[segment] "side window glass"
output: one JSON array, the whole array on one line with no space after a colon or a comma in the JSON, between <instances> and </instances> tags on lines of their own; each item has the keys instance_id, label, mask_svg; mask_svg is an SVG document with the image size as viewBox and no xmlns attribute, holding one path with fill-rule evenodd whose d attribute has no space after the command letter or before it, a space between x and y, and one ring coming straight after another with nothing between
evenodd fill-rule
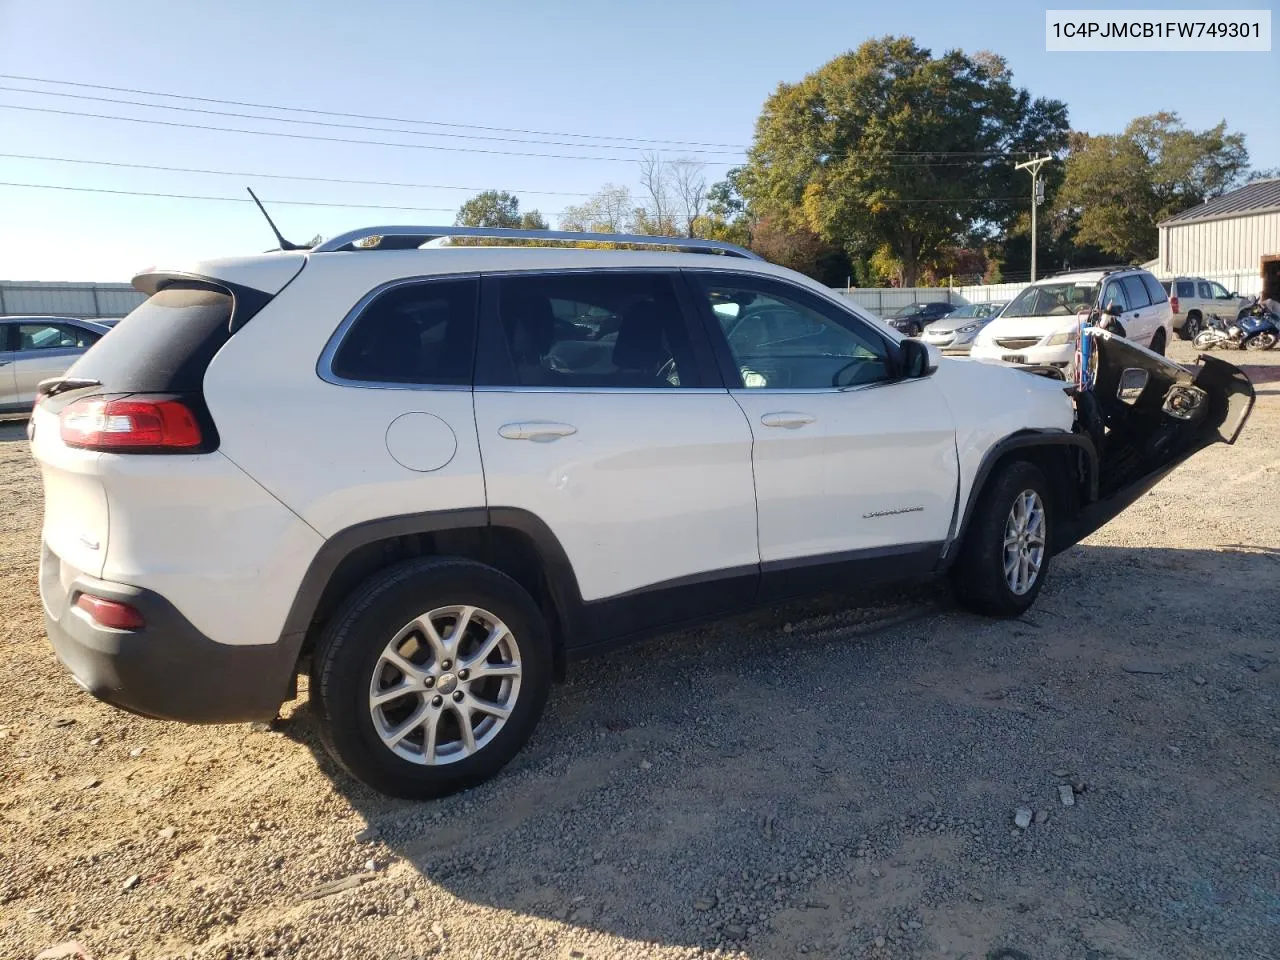
<instances>
[{"instance_id":1,"label":"side window glass","mask_svg":"<svg viewBox=\"0 0 1280 960\"><path fill-rule=\"evenodd\" d=\"M1121 281L1126 293L1130 308L1135 310L1150 305L1151 301L1148 293L1139 276L1135 275L1126 277Z\"/></svg>"},{"instance_id":2,"label":"side window glass","mask_svg":"<svg viewBox=\"0 0 1280 960\"><path fill-rule=\"evenodd\" d=\"M498 280L498 316L515 372L515 386L577 388L673 388L698 385L686 323L670 276L654 273L578 273L511 276Z\"/></svg>"},{"instance_id":3,"label":"side window glass","mask_svg":"<svg viewBox=\"0 0 1280 960\"><path fill-rule=\"evenodd\" d=\"M1215 299L1230 299L1230 294L1223 286L1215 282L1210 284Z\"/></svg>"},{"instance_id":4,"label":"side window glass","mask_svg":"<svg viewBox=\"0 0 1280 960\"><path fill-rule=\"evenodd\" d=\"M1209 283L1204 281L1198 281L1198 287L1199 297L1202 299L1213 299L1213 293Z\"/></svg>"},{"instance_id":5,"label":"side window glass","mask_svg":"<svg viewBox=\"0 0 1280 960\"><path fill-rule=\"evenodd\" d=\"M389 288L365 307L344 337L333 358L330 370L341 379L361 382L436 385L471 385L476 329L476 309L479 281L474 279L411 282Z\"/></svg>"},{"instance_id":6,"label":"side window glass","mask_svg":"<svg viewBox=\"0 0 1280 960\"><path fill-rule=\"evenodd\" d=\"M742 277L707 274L695 276L696 284L718 320L744 387L759 389L830 389L883 381L891 377L888 344L856 318L788 286Z\"/></svg>"},{"instance_id":7,"label":"side window glass","mask_svg":"<svg viewBox=\"0 0 1280 960\"><path fill-rule=\"evenodd\" d=\"M19 324L17 349L24 352L51 349L87 347L97 338L87 331L66 326L50 324Z\"/></svg>"},{"instance_id":8,"label":"side window glass","mask_svg":"<svg viewBox=\"0 0 1280 960\"><path fill-rule=\"evenodd\" d=\"M1167 293L1162 285L1150 274L1141 274L1140 277L1146 289L1150 296L1150 301L1153 305L1167 302Z\"/></svg>"},{"instance_id":9,"label":"side window glass","mask_svg":"<svg viewBox=\"0 0 1280 960\"><path fill-rule=\"evenodd\" d=\"M1195 284L1191 281L1178 281L1177 286L1178 296L1181 298L1195 298Z\"/></svg>"},{"instance_id":10,"label":"side window glass","mask_svg":"<svg viewBox=\"0 0 1280 960\"><path fill-rule=\"evenodd\" d=\"M1112 281L1105 286L1103 301L1104 310L1113 313L1122 313L1129 309L1128 301L1120 282Z\"/></svg>"}]
</instances>

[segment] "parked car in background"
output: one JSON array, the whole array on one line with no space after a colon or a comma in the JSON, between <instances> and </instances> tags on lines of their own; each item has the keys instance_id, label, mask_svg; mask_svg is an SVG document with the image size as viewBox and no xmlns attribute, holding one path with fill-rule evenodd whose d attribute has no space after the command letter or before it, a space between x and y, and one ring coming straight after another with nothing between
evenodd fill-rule
<instances>
[{"instance_id":1,"label":"parked car in background","mask_svg":"<svg viewBox=\"0 0 1280 960\"><path fill-rule=\"evenodd\" d=\"M892 328L909 337L918 337L926 326L933 322L949 315L955 310L957 306L944 302L932 302L928 303L913 303L899 308L888 314L884 319Z\"/></svg>"},{"instance_id":2,"label":"parked car in background","mask_svg":"<svg viewBox=\"0 0 1280 960\"><path fill-rule=\"evenodd\" d=\"M0 413L29 412L35 401L37 384L42 380L63 374L71 364L110 329L94 322L68 317L29 316L0 316Z\"/></svg>"},{"instance_id":3,"label":"parked car in background","mask_svg":"<svg viewBox=\"0 0 1280 960\"><path fill-rule=\"evenodd\" d=\"M1235 319L1238 313L1251 299L1227 290L1222 284L1197 277L1177 277L1171 280L1162 281L1162 286L1168 295L1173 315L1173 328L1185 340L1192 340L1203 329L1210 314L1216 315L1228 322Z\"/></svg>"},{"instance_id":4,"label":"parked car in background","mask_svg":"<svg viewBox=\"0 0 1280 960\"><path fill-rule=\"evenodd\" d=\"M977 335L984 326L999 315L1008 301L992 301L990 302L963 305L947 316L926 326L921 338L926 342L937 347L945 354L968 354Z\"/></svg>"},{"instance_id":5,"label":"parked car in background","mask_svg":"<svg viewBox=\"0 0 1280 960\"><path fill-rule=\"evenodd\" d=\"M970 356L976 359L995 360L1022 366L1053 367L1065 374L1074 359L1078 336L1079 314L1083 313L1097 320L1105 312L1114 318L1113 332L1163 355L1172 333L1172 312L1166 292L1152 274L1135 266L1072 271L1040 279L1023 290L996 319L987 324L977 335Z\"/></svg>"}]
</instances>

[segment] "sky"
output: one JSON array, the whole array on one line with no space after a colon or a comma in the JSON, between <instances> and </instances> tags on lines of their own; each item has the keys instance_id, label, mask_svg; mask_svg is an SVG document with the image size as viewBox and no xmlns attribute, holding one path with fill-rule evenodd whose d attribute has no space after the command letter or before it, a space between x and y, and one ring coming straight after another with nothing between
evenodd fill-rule
<instances>
[{"instance_id":1,"label":"sky","mask_svg":"<svg viewBox=\"0 0 1280 960\"><path fill-rule=\"evenodd\" d=\"M1280 167L1280 125L1276 121L1280 50L1264 53L1046 53L1045 6L1023 2L964 4L941 0L858 3L847 0L697 0L492 2L229 0L0 0L0 85L0 154L61 160L0 157L0 280L126 281L148 266L260 251L275 246L265 222L249 203L127 195L129 191L246 199L245 186L255 187L287 237L299 242L377 223L451 224L459 203L483 188L508 189L549 216L611 182L637 187L637 157L656 146L662 157L697 156L713 181L741 158L762 103L781 81L793 82L870 37L905 33L930 49L992 50L1007 59L1018 86L1067 102L1073 129L1116 133L1134 116L1172 109L1197 130L1226 120L1231 130L1246 132L1254 168ZM400 122L294 113L41 82L58 81L391 118ZM296 134L292 139L68 114L96 114ZM83 99L93 97L274 117L266 121ZM409 129L412 133L344 129L284 122L291 119ZM280 179L287 176L423 185L397 187ZM1123 8L1213 7L1211 2L1145 4L1131 0ZM133 168L114 163L231 172L234 176ZM300 136L374 140L413 146L337 143ZM76 187L77 191L4 184Z\"/></svg>"}]
</instances>

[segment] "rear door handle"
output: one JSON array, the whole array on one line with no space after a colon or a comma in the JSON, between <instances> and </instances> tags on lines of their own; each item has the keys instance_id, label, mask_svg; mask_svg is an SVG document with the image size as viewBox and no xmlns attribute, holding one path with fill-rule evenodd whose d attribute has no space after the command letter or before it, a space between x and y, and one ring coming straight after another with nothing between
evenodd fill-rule
<instances>
[{"instance_id":1,"label":"rear door handle","mask_svg":"<svg viewBox=\"0 0 1280 960\"><path fill-rule=\"evenodd\" d=\"M514 440L529 440L535 442L549 442L575 434L578 428L569 424L546 421L510 422L498 428L498 433L502 438Z\"/></svg>"},{"instance_id":2,"label":"rear door handle","mask_svg":"<svg viewBox=\"0 0 1280 960\"><path fill-rule=\"evenodd\" d=\"M762 415L760 421L764 426L773 427L780 427L788 429L796 429L815 422L815 418L811 415L798 412L775 412Z\"/></svg>"}]
</instances>

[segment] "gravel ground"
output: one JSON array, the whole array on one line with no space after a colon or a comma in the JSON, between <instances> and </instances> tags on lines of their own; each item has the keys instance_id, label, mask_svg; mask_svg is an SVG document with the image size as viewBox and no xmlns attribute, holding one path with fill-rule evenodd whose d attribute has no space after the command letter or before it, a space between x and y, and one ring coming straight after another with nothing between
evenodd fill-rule
<instances>
[{"instance_id":1,"label":"gravel ground","mask_svg":"<svg viewBox=\"0 0 1280 960\"><path fill-rule=\"evenodd\" d=\"M667 637L573 668L526 752L491 784L430 805L387 800L344 778L321 752L304 691L271 729L186 727L129 717L80 694L46 646L35 585L40 503L38 476L18 427L5 428L0 446L0 784L0 958L26 958L71 941L54 955L106 958L312 958L946 957L997 960L1280 956L1280 654L1272 603L1280 562L1280 355L1241 355L1258 385L1259 404L1240 444L1201 453L1119 518L1060 558L1036 607L1020 621L992 622L954 611L941 588L916 588L875 599L831 596Z\"/></svg>"}]
</instances>

